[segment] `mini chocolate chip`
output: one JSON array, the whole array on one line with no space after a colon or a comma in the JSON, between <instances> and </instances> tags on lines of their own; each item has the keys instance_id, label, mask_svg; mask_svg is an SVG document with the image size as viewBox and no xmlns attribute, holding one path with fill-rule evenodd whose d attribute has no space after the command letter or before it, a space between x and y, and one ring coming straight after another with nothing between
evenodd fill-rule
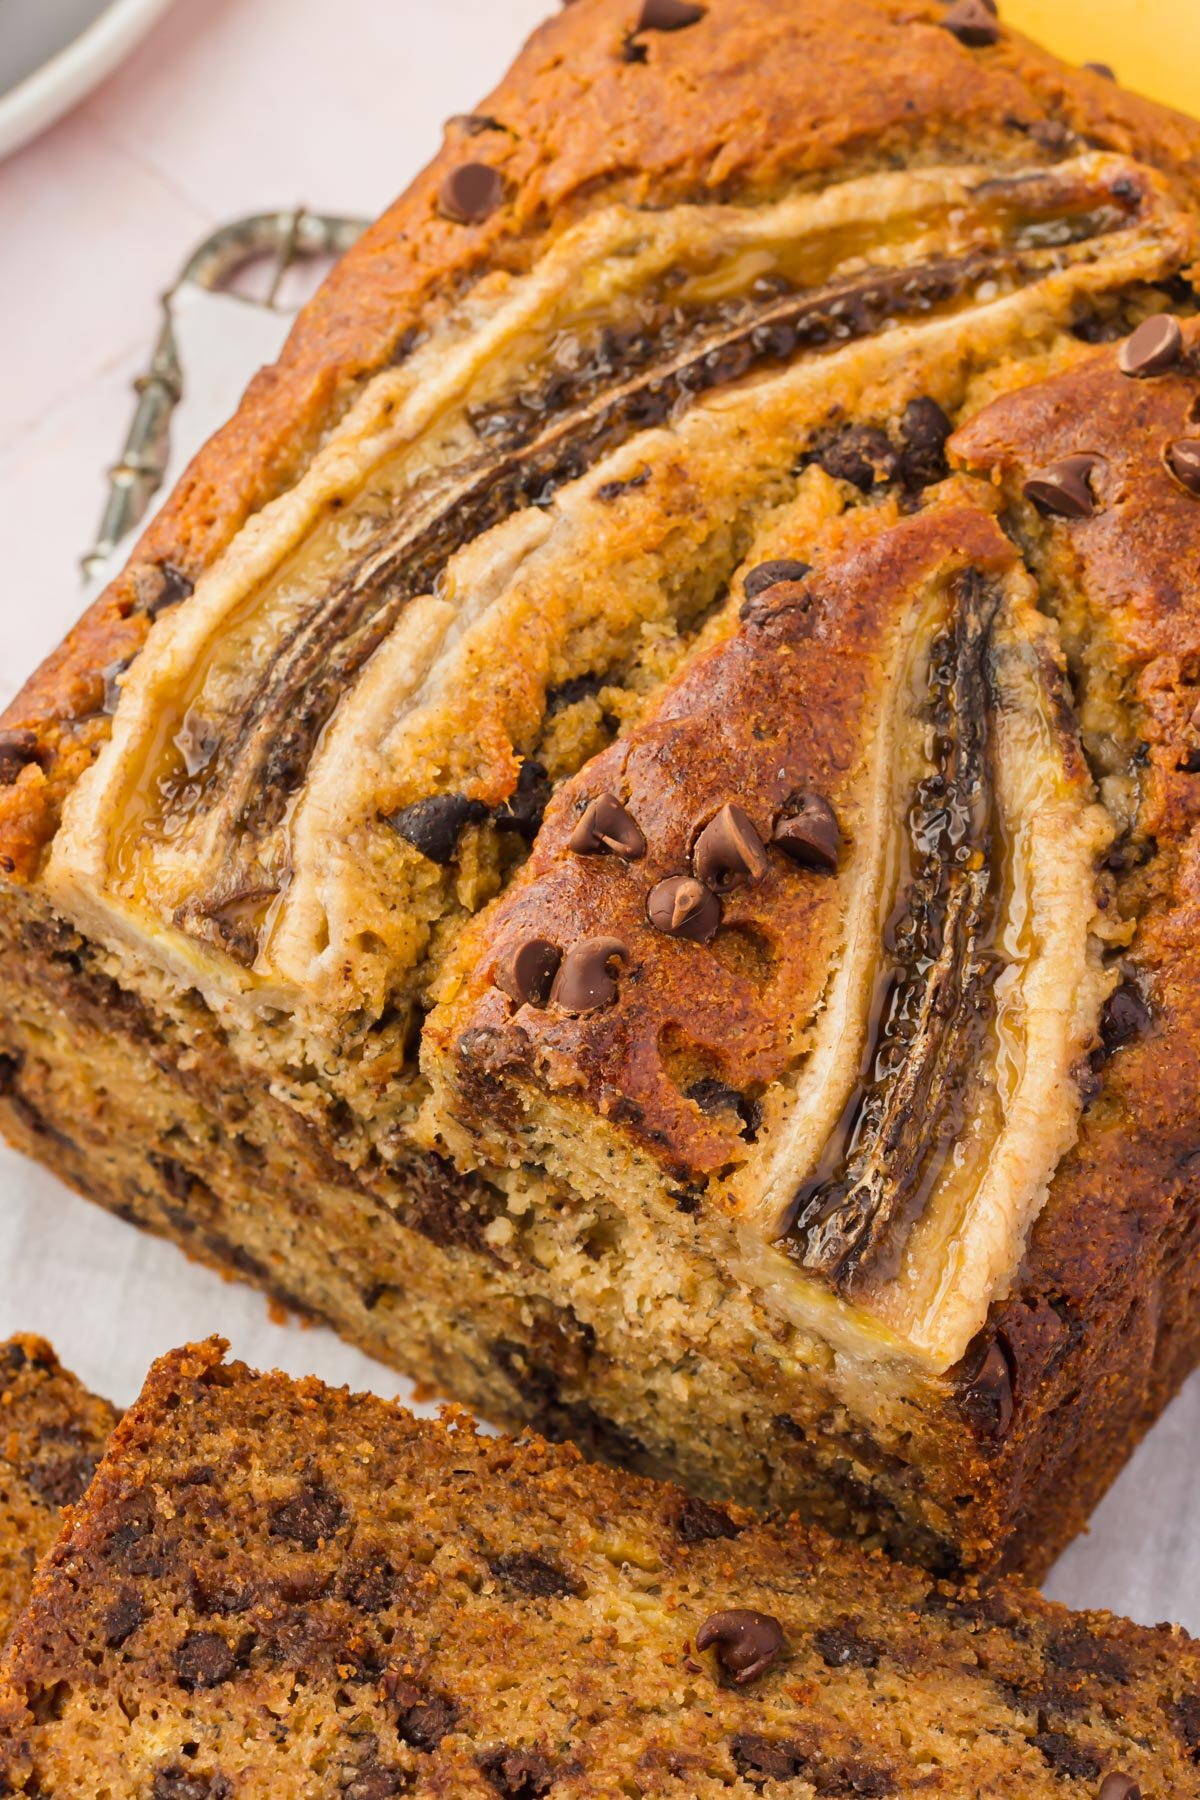
<instances>
[{"instance_id":1,"label":"mini chocolate chip","mask_svg":"<svg viewBox=\"0 0 1200 1800\"><path fill-rule=\"evenodd\" d=\"M723 1672L731 1676L738 1685L744 1685L760 1677L778 1656L784 1645L784 1633L778 1620L770 1615L751 1610L734 1609L715 1613L702 1624L695 1641L698 1652L716 1646L717 1660Z\"/></svg>"},{"instance_id":2,"label":"mini chocolate chip","mask_svg":"<svg viewBox=\"0 0 1200 1800\"><path fill-rule=\"evenodd\" d=\"M1000 1342L993 1338L983 1355L974 1374L959 1398L960 1409L978 1438L1000 1443L1007 1435L1012 1423L1014 1411L1012 1374L1008 1358Z\"/></svg>"},{"instance_id":3,"label":"mini chocolate chip","mask_svg":"<svg viewBox=\"0 0 1200 1800\"><path fill-rule=\"evenodd\" d=\"M30 729L11 729L0 731L0 787L13 786L23 768L38 759L39 741L36 733Z\"/></svg>"},{"instance_id":4,"label":"mini chocolate chip","mask_svg":"<svg viewBox=\"0 0 1200 1800\"><path fill-rule=\"evenodd\" d=\"M581 1584L558 1565L528 1552L515 1552L498 1556L490 1561L489 1568L498 1581L520 1594L535 1598L555 1598L579 1595L582 1591Z\"/></svg>"},{"instance_id":5,"label":"mini chocolate chip","mask_svg":"<svg viewBox=\"0 0 1200 1800\"><path fill-rule=\"evenodd\" d=\"M758 564L748 571L743 582L743 591L746 599L750 601L777 584L804 580L811 572L811 565L803 561L791 559L775 559Z\"/></svg>"},{"instance_id":6,"label":"mini chocolate chip","mask_svg":"<svg viewBox=\"0 0 1200 1800\"><path fill-rule=\"evenodd\" d=\"M609 968L610 962L628 963L630 954L626 945L611 936L582 941L567 953L555 979L551 992L551 1001L572 1016L581 1016L612 1004L617 998L617 984Z\"/></svg>"},{"instance_id":7,"label":"mini chocolate chip","mask_svg":"<svg viewBox=\"0 0 1200 1800\"><path fill-rule=\"evenodd\" d=\"M1125 1773L1113 1771L1106 1775L1102 1781L1097 1794L1097 1800L1142 1800L1141 1789L1136 1780Z\"/></svg>"},{"instance_id":8,"label":"mini chocolate chip","mask_svg":"<svg viewBox=\"0 0 1200 1800\"><path fill-rule=\"evenodd\" d=\"M232 1677L237 1667L237 1660L233 1650L221 1635L210 1632L193 1632L184 1638L177 1649L175 1663L178 1680L181 1686L190 1691L221 1685Z\"/></svg>"},{"instance_id":9,"label":"mini chocolate chip","mask_svg":"<svg viewBox=\"0 0 1200 1800\"><path fill-rule=\"evenodd\" d=\"M1066 1733L1058 1730L1040 1730L1031 1740L1057 1776L1077 1780L1093 1779L1101 1772L1099 1759L1090 1747L1079 1744Z\"/></svg>"},{"instance_id":10,"label":"mini chocolate chip","mask_svg":"<svg viewBox=\"0 0 1200 1800\"><path fill-rule=\"evenodd\" d=\"M477 224L487 219L503 202L505 195L505 181L499 171L486 164L474 162L461 165L446 176L439 193L439 208L443 215L454 223Z\"/></svg>"},{"instance_id":11,"label":"mini chocolate chip","mask_svg":"<svg viewBox=\"0 0 1200 1800\"><path fill-rule=\"evenodd\" d=\"M774 827L772 841L794 862L803 867L824 873L837 873L841 843L841 833L834 809L822 795L804 795L794 810L779 818Z\"/></svg>"},{"instance_id":12,"label":"mini chocolate chip","mask_svg":"<svg viewBox=\"0 0 1200 1800\"><path fill-rule=\"evenodd\" d=\"M1150 1026L1152 1017L1150 1009L1135 981L1127 978L1106 1000L1101 1016L1100 1033L1105 1052L1110 1055L1144 1034Z\"/></svg>"},{"instance_id":13,"label":"mini chocolate chip","mask_svg":"<svg viewBox=\"0 0 1200 1800\"><path fill-rule=\"evenodd\" d=\"M754 1786L761 1787L764 1780L793 1781L810 1766L811 1757L797 1741L786 1739L771 1739L755 1733L739 1733L730 1742L730 1750L738 1774L751 1780ZM852 1790L839 1784L836 1788L830 1787L825 1791L841 1793L860 1792L857 1788Z\"/></svg>"},{"instance_id":14,"label":"mini chocolate chip","mask_svg":"<svg viewBox=\"0 0 1200 1800\"><path fill-rule=\"evenodd\" d=\"M651 890L647 904L647 915L653 927L664 933L702 943L710 942L720 927L721 909L718 899L704 883L690 876L672 876L661 881Z\"/></svg>"},{"instance_id":15,"label":"mini chocolate chip","mask_svg":"<svg viewBox=\"0 0 1200 1800\"><path fill-rule=\"evenodd\" d=\"M375 1762L370 1766L360 1770L342 1791L342 1800L390 1800L407 1792L411 1785L409 1772L394 1766L390 1768Z\"/></svg>"},{"instance_id":16,"label":"mini chocolate chip","mask_svg":"<svg viewBox=\"0 0 1200 1800\"><path fill-rule=\"evenodd\" d=\"M456 854L462 832L467 825L481 823L488 815L488 808L481 802L453 793L428 797L385 817L385 821L421 854L440 866L449 864Z\"/></svg>"},{"instance_id":17,"label":"mini chocolate chip","mask_svg":"<svg viewBox=\"0 0 1200 1800\"><path fill-rule=\"evenodd\" d=\"M175 1763L156 1773L151 1791L151 1800L230 1800L233 1791L228 1779L219 1773L210 1775L196 1774Z\"/></svg>"},{"instance_id":18,"label":"mini chocolate chip","mask_svg":"<svg viewBox=\"0 0 1200 1800\"><path fill-rule=\"evenodd\" d=\"M730 803L722 807L699 834L694 845L693 862L696 875L702 882L719 889L738 877L745 876L757 883L767 871L767 855L760 836L746 812L736 804Z\"/></svg>"},{"instance_id":19,"label":"mini chocolate chip","mask_svg":"<svg viewBox=\"0 0 1200 1800\"><path fill-rule=\"evenodd\" d=\"M1110 81L1116 81L1117 77L1114 69L1108 64L1101 61L1088 61L1081 66L1084 70Z\"/></svg>"},{"instance_id":20,"label":"mini chocolate chip","mask_svg":"<svg viewBox=\"0 0 1200 1800\"><path fill-rule=\"evenodd\" d=\"M684 0L644 0L634 35L648 31L672 32L697 24L705 15L706 7Z\"/></svg>"},{"instance_id":21,"label":"mini chocolate chip","mask_svg":"<svg viewBox=\"0 0 1200 1800\"><path fill-rule=\"evenodd\" d=\"M498 963L495 974L495 983L519 1005L544 1006L547 1002L562 959L562 950L549 940L533 937L519 944Z\"/></svg>"},{"instance_id":22,"label":"mini chocolate chip","mask_svg":"<svg viewBox=\"0 0 1200 1800\"><path fill-rule=\"evenodd\" d=\"M818 452L817 461L830 477L846 481L864 493L870 493L877 483L886 483L894 478L901 458L884 430L876 426L855 425L844 428Z\"/></svg>"},{"instance_id":23,"label":"mini chocolate chip","mask_svg":"<svg viewBox=\"0 0 1200 1800\"><path fill-rule=\"evenodd\" d=\"M612 854L627 860L636 860L645 854L646 840L636 822L621 802L612 793L604 793L591 802L582 815L569 841L569 849L579 855L595 855Z\"/></svg>"},{"instance_id":24,"label":"mini chocolate chip","mask_svg":"<svg viewBox=\"0 0 1200 1800\"><path fill-rule=\"evenodd\" d=\"M690 1546L705 1542L736 1538L739 1534L739 1529L724 1510L705 1501L689 1496L684 1501L676 1520L675 1529L682 1542Z\"/></svg>"},{"instance_id":25,"label":"mini chocolate chip","mask_svg":"<svg viewBox=\"0 0 1200 1800\"><path fill-rule=\"evenodd\" d=\"M1075 520L1090 519L1096 511L1096 500L1089 481L1099 459L1086 453L1062 459L1031 476L1024 485L1024 494L1043 516Z\"/></svg>"},{"instance_id":26,"label":"mini chocolate chip","mask_svg":"<svg viewBox=\"0 0 1200 1800\"><path fill-rule=\"evenodd\" d=\"M1119 367L1124 374L1138 379L1158 375L1173 367L1181 359L1184 343L1182 331L1177 320L1171 314L1159 314L1145 320L1124 343L1119 355Z\"/></svg>"},{"instance_id":27,"label":"mini chocolate chip","mask_svg":"<svg viewBox=\"0 0 1200 1800\"><path fill-rule=\"evenodd\" d=\"M815 1649L827 1667L833 1668L857 1666L867 1668L877 1667L879 1662L879 1647L871 1640L862 1636L852 1620L844 1620L840 1623L819 1628L814 1633L813 1641Z\"/></svg>"},{"instance_id":28,"label":"mini chocolate chip","mask_svg":"<svg viewBox=\"0 0 1200 1800\"><path fill-rule=\"evenodd\" d=\"M1200 440L1178 440L1168 446L1166 454L1167 464L1171 472L1183 487L1192 495L1200 497Z\"/></svg>"},{"instance_id":29,"label":"mini chocolate chip","mask_svg":"<svg viewBox=\"0 0 1200 1800\"><path fill-rule=\"evenodd\" d=\"M940 23L966 46L974 48L993 46L1001 35L993 0L957 0Z\"/></svg>"},{"instance_id":30,"label":"mini chocolate chip","mask_svg":"<svg viewBox=\"0 0 1200 1800\"><path fill-rule=\"evenodd\" d=\"M459 1709L456 1703L444 1695L425 1689L394 1672L387 1672L383 1682L385 1695L395 1708L397 1734L402 1742L419 1751L430 1753L457 1727Z\"/></svg>"},{"instance_id":31,"label":"mini chocolate chip","mask_svg":"<svg viewBox=\"0 0 1200 1800\"><path fill-rule=\"evenodd\" d=\"M145 1609L136 1589L126 1588L121 1590L105 1614L103 1627L106 1646L113 1649L121 1647L145 1621Z\"/></svg>"}]
</instances>

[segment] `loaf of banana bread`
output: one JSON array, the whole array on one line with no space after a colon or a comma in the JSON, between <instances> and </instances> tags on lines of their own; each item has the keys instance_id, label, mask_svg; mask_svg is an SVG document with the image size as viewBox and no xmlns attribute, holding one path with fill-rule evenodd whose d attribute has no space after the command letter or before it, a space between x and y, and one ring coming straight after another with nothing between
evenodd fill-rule
<instances>
[{"instance_id":1,"label":"loaf of banana bread","mask_svg":"<svg viewBox=\"0 0 1200 1800\"><path fill-rule=\"evenodd\" d=\"M380 1400L225 1364L217 1342L165 1357L116 1434L97 1480L43 1569L0 1668L0 1793L112 1800L382 1800L411 1797L766 1797L1021 1796L1023 1800L1191 1800L1200 1775L1200 1648L1178 1629L1142 1629L1106 1614L1073 1614L1015 1583L961 1590L795 1523L764 1524L658 1484L584 1464L573 1449L484 1437L464 1415L433 1425Z\"/></svg>"},{"instance_id":2,"label":"loaf of banana bread","mask_svg":"<svg viewBox=\"0 0 1200 1800\"><path fill-rule=\"evenodd\" d=\"M1200 796L1200 394L1195 293L1200 127L1060 64L962 0L579 0L544 26L481 109L451 122L442 154L338 268L227 428L203 451L115 583L9 708L0 733L0 1121L12 1140L101 1202L251 1281L488 1414L751 1505L797 1508L931 1565L1045 1569L1200 1354L1200 955L1196 954Z\"/></svg>"},{"instance_id":3,"label":"loaf of banana bread","mask_svg":"<svg viewBox=\"0 0 1200 1800\"><path fill-rule=\"evenodd\" d=\"M34 1567L58 1536L63 1508L82 1498L118 1417L111 1406L89 1394L74 1376L62 1368L49 1344L35 1337L16 1337L0 1345L0 1643L26 1602Z\"/></svg>"}]
</instances>

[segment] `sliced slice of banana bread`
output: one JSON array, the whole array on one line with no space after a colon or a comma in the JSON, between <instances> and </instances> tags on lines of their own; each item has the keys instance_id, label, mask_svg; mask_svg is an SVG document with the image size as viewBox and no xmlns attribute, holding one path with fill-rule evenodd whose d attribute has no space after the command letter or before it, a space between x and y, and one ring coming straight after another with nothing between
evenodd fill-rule
<instances>
[{"instance_id":1,"label":"sliced slice of banana bread","mask_svg":"<svg viewBox=\"0 0 1200 1800\"><path fill-rule=\"evenodd\" d=\"M1103 1614L1073 1615L1015 1584L961 1591L793 1524L769 1524L686 1497L679 1490L584 1464L576 1451L482 1436L459 1414L435 1426L380 1400L226 1364L216 1341L163 1358L117 1434L95 1485L41 1574L0 1672L0 1793L132 1800L227 1800L418 1797L659 1796L1015 1796L1061 1800L1194 1800L1200 1775L1200 1647L1177 1629L1145 1630Z\"/></svg>"},{"instance_id":2,"label":"sliced slice of banana bread","mask_svg":"<svg viewBox=\"0 0 1200 1800\"><path fill-rule=\"evenodd\" d=\"M111 1405L93 1396L59 1362L50 1345L40 1338L20 1335L0 1345L0 1641L24 1605L35 1565L58 1536L62 1508L83 1495L118 1417Z\"/></svg>"}]
</instances>

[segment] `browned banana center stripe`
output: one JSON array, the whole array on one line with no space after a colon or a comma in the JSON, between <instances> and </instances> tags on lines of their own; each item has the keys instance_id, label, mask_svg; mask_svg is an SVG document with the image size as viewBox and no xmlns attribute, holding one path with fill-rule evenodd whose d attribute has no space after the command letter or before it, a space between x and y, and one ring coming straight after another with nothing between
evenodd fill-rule
<instances>
[{"instance_id":1,"label":"browned banana center stripe","mask_svg":"<svg viewBox=\"0 0 1200 1800\"><path fill-rule=\"evenodd\" d=\"M453 553L520 508L548 505L557 491L638 431L664 423L705 392L767 367L784 365L799 353L874 335L890 322L970 299L983 281L1027 283L1094 235L1134 224L1143 196L1131 187L1117 196L1093 193L1091 208L1083 211L1077 186L1063 192L1042 176L1023 195L1025 210L1007 221L1011 242L899 269L877 269L815 291L778 293L778 281L758 281L745 301L698 311L682 329L599 336L596 354L575 379L552 377L524 404L506 403L473 416L488 453L442 473L420 488L343 579L316 599L280 648L233 734L220 743L183 803L197 814L214 805L227 813L233 834L263 835L279 823L304 777L318 737L347 686L390 631L410 598L431 589Z\"/></svg>"},{"instance_id":2,"label":"browned banana center stripe","mask_svg":"<svg viewBox=\"0 0 1200 1800\"><path fill-rule=\"evenodd\" d=\"M993 1011L992 986L1000 965L989 947L997 912L990 744L989 642L999 599L998 589L974 570L956 583L954 619L932 654L930 720L935 734L935 767L916 789L907 821L914 877L886 934L891 970L866 1074L817 1177L799 1191L785 1244L805 1268L825 1274L847 1295L865 1280L894 1276L905 1236L931 1195L960 1124L966 1094Z\"/></svg>"}]
</instances>

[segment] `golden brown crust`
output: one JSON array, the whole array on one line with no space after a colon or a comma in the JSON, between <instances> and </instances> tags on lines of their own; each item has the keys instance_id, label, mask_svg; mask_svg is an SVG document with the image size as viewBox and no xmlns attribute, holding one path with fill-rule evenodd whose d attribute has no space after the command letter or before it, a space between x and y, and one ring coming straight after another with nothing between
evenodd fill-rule
<instances>
[{"instance_id":1,"label":"golden brown crust","mask_svg":"<svg viewBox=\"0 0 1200 1800\"><path fill-rule=\"evenodd\" d=\"M644 60L626 55L635 0L579 0L537 31L510 73L469 122L450 122L443 151L341 264L301 316L278 363L255 377L236 416L198 455L121 574L25 686L0 721L0 730L35 734L16 781L0 788L0 872L28 879L57 823L63 799L108 733L102 674L140 649L166 564L193 580L214 561L246 519L292 481L362 379L386 364L453 293L489 266L522 266L545 237L603 199L661 205L675 198L758 195L830 171L953 155L1018 163L1088 144L1133 153L1165 170L1186 199L1200 193L1200 128L1085 71L1074 71L1007 30L992 49L969 49L944 28L942 0L718 0L695 28L639 38ZM481 224L456 224L438 209L446 175L465 161L485 161L505 178L505 203Z\"/></svg>"}]
</instances>

